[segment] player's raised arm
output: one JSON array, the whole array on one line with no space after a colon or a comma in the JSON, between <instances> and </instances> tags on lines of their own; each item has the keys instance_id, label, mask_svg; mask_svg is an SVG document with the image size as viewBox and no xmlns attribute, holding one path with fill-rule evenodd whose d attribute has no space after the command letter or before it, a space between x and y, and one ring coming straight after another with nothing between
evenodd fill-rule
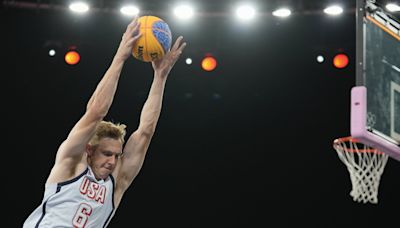
<instances>
[{"instance_id":1,"label":"player's raised arm","mask_svg":"<svg viewBox=\"0 0 400 228\"><path fill-rule=\"evenodd\" d=\"M123 36L116 53L110 66L96 88L87 105L86 111L79 121L74 126L66 139L59 148L57 153L55 165L52 170L48 180L48 182L58 182L72 177L82 170L77 170L77 165L80 163L85 163L82 167L86 166L86 159L84 159L86 145L94 134L97 126L103 119L106 115L112 103L117 87L120 75L125 61L131 54L132 47L135 41L140 37L139 30L139 25L136 17L128 26Z\"/></svg>"},{"instance_id":2,"label":"player's raised arm","mask_svg":"<svg viewBox=\"0 0 400 228\"><path fill-rule=\"evenodd\" d=\"M136 176L141 168L152 137L155 131L158 120L160 115L162 104L165 85L168 76L172 68L178 59L186 45L187 44L182 42L183 38L179 37L169 52L161 59L151 62L154 70L154 76L148 97L144 105L141 113L139 127L129 138L124 148L124 154L121 160L121 165L120 169L116 170L117 181L116 198L117 203L119 202L120 198Z\"/></svg>"}]
</instances>

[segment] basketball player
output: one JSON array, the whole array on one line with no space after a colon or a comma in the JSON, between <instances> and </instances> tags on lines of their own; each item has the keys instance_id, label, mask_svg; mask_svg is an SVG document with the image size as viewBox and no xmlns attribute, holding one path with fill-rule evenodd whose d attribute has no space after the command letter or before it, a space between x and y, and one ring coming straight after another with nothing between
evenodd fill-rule
<instances>
[{"instance_id":1,"label":"basketball player","mask_svg":"<svg viewBox=\"0 0 400 228\"><path fill-rule=\"evenodd\" d=\"M24 223L23 228L44 227L106 227L109 223L120 203L124 194L140 170L144 161L145 156L158 121L161 109L165 84L169 73L187 44L179 37L168 53L161 59L151 62L154 70L154 77L148 97L143 107L138 128L128 139L124 146L125 125L103 121L112 103L124 62L131 56L133 45L140 36L139 24L136 17L127 27L111 64L109 68L101 80L87 104L86 111L79 121L74 126L65 140L60 146L57 152L55 162L46 182L43 201L30 215Z\"/></svg>"}]
</instances>

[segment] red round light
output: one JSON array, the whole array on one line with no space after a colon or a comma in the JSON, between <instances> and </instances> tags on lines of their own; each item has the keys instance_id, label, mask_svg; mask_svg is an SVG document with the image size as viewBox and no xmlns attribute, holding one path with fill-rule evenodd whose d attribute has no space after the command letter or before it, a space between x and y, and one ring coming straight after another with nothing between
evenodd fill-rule
<instances>
[{"instance_id":1,"label":"red round light","mask_svg":"<svg viewBox=\"0 0 400 228\"><path fill-rule=\"evenodd\" d=\"M70 65L74 65L78 63L79 63L80 59L80 56L78 52L74 51L68 51L65 56L65 62Z\"/></svg>"},{"instance_id":2,"label":"red round light","mask_svg":"<svg viewBox=\"0 0 400 228\"><path fill-rule=\"evenodd\" d=\"M201 65L203 70L207 71L211 71L215 69L217 65L217 62L215 58L211 56L207 56L209 57L206 57L202 60Z\"/></svg>"},{"instance_id":3,"label":"red round light","mask_svg":"<svg viewBox=\"0 0 400 228\"><path fill-rule=\"evenodd\" d=\"M334 57L333 61L333 65L337 68L342 69L340 68L345 68L348 64L349 63L349 59L347 55L343 54L338 54Z\"/></svg>"}]
</instances>

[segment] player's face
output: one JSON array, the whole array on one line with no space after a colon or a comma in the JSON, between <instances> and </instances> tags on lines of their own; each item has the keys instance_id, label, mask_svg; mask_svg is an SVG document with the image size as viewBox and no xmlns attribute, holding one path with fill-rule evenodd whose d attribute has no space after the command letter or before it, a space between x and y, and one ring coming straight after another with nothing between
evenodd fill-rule
<instances>
[{"instance_id":1,"label":"player's face","mask_svg":"<svg viewBox=\"0 0 400 228\"><path fill-rule=\"evenodd\" d=\"M100 140L99 144L96 148L91 154L91 167L97 178L105 179L113 172L122 153L122 144L119 140L108 138L104 138Z\"/></svg>"}]
</instances>

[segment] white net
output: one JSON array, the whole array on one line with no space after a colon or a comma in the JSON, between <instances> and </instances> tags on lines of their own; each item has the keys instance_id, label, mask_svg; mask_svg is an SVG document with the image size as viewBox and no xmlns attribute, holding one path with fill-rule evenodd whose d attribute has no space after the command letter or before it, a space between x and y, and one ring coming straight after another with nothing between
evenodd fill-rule
<instances>
[{"instance_id":1,"label":"white net","mask_svg":"<svg viewBox=\"0 0 400 228\"><path fill-rule=\"evenodd\" d=\"M348 137L346 138L341 138L334 141L333 145L340 159L346 166L349 172L352 185L352 189L350 193L354 201L366 203L378 203L378 191L380 180L388 159L388 155L381 152L373 148L358 142L354 138Z\"/></svg>"}]
</instances>

